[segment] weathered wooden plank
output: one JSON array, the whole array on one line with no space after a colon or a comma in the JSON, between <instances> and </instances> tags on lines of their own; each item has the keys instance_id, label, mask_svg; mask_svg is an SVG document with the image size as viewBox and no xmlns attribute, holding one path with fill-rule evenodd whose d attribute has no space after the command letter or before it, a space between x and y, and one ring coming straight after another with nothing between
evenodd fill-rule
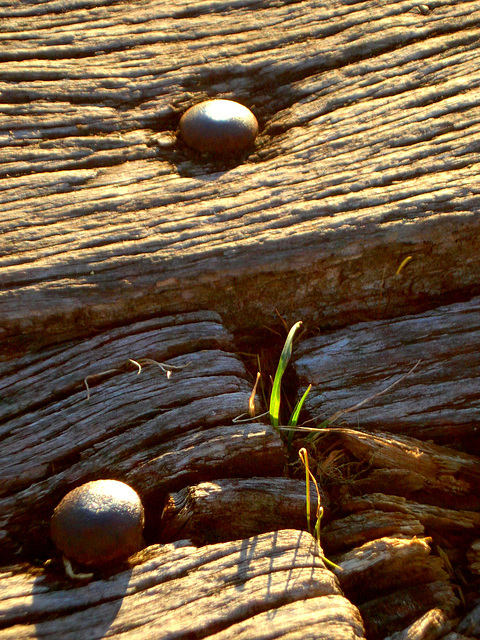
<instances>
[{"instance_id":1,"label":"weathered wooden plank","mask_svg":"<svg viewBox=\"0 0 480 640\"><path fill-rule=\"evenodd\" d=\"M169 490L193 483L201 479L229 477L240 473L250 479L256 472L266 476L277 476L283 473L286 460L285 450L277 432L270 426L253 423L238 425L223 425L203 431L193 430L191 434L181 438L177 438L159 446L144 449L136 455L132 454L119 468L125 471L128 481L135 486L140 486L147 495L153 493L164 495ZM264 482L274 482L282 478L268 478Z\"/></svg>"},{"instance_id":2,"label":"weathered wooden plank","mask_svg":"<svg viewBox=\"0 0 480 640\"><path fill-rule=\"evenodd\" d=\"M314 384L306 405L316 422L320 422L377 394L399 379L421 358L421 363L412 374L386 393L373 399L355 411L341 415L341 421L349 426L371 430L398 432L426 439L433 438L445 442L453 442L461 436L468 437L469 451L475 441L480 413L480 355L478 349L480 338L480 298L475 298L466 303L449 305L429 312L393 320L362 323L331 333L308 339L296 346L295 366L302 385Z\"/></svg>"},{"instance_id":3,"label":"weathered wooden plank","mask_svg":"<svg viewBox=\"0 0 480 640\"><path fill-rule=\"evenodd\" d=\"M356 509L361 509L374 504L375 508L389 510L394 509L398 511L415 515L426 527L440 531L445 534L449 530L455 532L461 532L465 534L469 531L473 536L480 527L480 515L478 512L446 509L440 507L416 503L397 496L385 496L381 494L370 494L357 498L353 498L343 503L343 508Z\"/></svg>"},{"instance_id":4,"label":"weathered wooden plank","mask_svg":"<svg viewBox=\"0 0 480 640\"><path fill-rule=\"evenodd\" d=\"M137 428L122 435L110 438L100 447L83 453L80 460L58 472L50 465L51 473L28 487L0 499L2 544L16 548L20 543L24 554L31 557L53 553L49 539L49 519L56 504L71 488L91 479L106 477L124 480L141 494L147 509L147 523L150 535L157 539L161 536L159 522L165 496L169 490L178 490L189 482L234 475L251 477L253 472L276 476L284 472L285 452L278 434L270 427L249 424L240 426L223 425L200 432L193 424L192 433L137 451ZM231 408L231 399L224 406L205 402L202 408L220 414ZM182 412L180 421L184 426L187 422L187 412ZM190 414L200 408L198 403L192 403ZM151 421L151 426L160 427L159 421Z\"/></svg>"},{"instance_id":5,"label":"weathered wooden plank","mask_svg":"<svg viewBox=\"0 0 480 640\"><path fill-rule=\"evenodd\" d=\"M307 529L305 481L285 478L266 478L252 477L244 479L219 480L186 487L180 491L169 495L166 501L161 521L162 540L169 541L184 538L192 539L199 544L247 537L251 535L284 528L288 525L297 529ZM310 485L310 507L312 531L315 525L317 506L317 498L314 485ZM322 493L321 503L328 518L329 505L328 499Z\"/></svg>"},{"instance_id":6,"label":"weathered wooden plank","mask_svg":"<svg viewBox=\"0 0 480 640\"><path fill-rule=\"evenodd\" d=\"M440 558L430 555L430 538L391 538L387 537L371 541L340 556L333 558L343 571L336 570L343 591L361 610L369 639L383 638L390 633L401 630L434 607L439 607L443 612L446 619L450 619L459 603ZM410 601L415 602L412 607Z\"/></svg>"},{"instance_id":7,"label":"weathered wooden plank","mask_svg":"<svg viewBox=\"0 0 480 640\"><path fill-rule=\"evenodd\" d=\"M440 581L448 581L449 577L443 567L443 562L439 557L431 556L430 538L392 538L386 537L371 541L340 556L335 556L335 561L343 570L337 572L343 591L354 601L361 603L371 600L386 593L417 585Z\"/></svg>"},{"instance_id":8,"label":"weathered wooden plank","mask_svg":"<svg viewBox=\"0 0 480 640\"><path fill-rule=\"evenodd\" d=\"M233 347L231 335L220 325L218 316L207 312L139 323L60 348L56 347L2 364L2 391L9 396L2 413L0 464L0 527L3 553L22 547L24 557L48 555L53 551L50 547L48 527L53 508L70 489L92 479L114 478L126 481L137 490L146 502L150 531L154 530L161 513L164 495L191 483L214 478L283 474L285 453L280 436L272 427L255 423L233 424L231 420L247 410L251 388L242 361L230 351ZM88 399L83 378L107 370L108 375L92 381ZM172 370L170 378L152 362L162 362ZM130 363L130 371L125 365L129 358L144 364L141 372Z\"/></svg>"},{"instance_id":9,"label":"weathered wooden plank","mask_svg":"<svg viewBox=\"0 0 480 640\"><path fill-rule=\"evenodd\" d=\"M65 579L52 580L45 571L36 577L23 573L4 577L7 588L0 592L0 619L4 629L0 631L1 640L37 638L70 638L75 640L102 638L142 639L154 637L160 639L214 638L218 640L234 637L260 639L270 637L298 639L298 629L304 638L324 638L356 640L363 637L363 625L357 609L343 597L336 577L324 567L319 549L309 534L293 530L283 530L246 539L196 549L183 543L148 548L138 555L131 568L106 579L95 580L87 585L65 585Z\"/></svg>"},{"instance_id":10,"label":"weathered wooden plank","mask_svg":"<svg viewBox=\"0 0 480 640\"><path fill-rule=\"evenodd\" d=\"M386 636L402 629L402 619L403 626L411 624L431 609L440 609L450 618L455 609L459 605L459 601L452 589L451 585L446 582L435 582L402 590L393 594L381 597L364 604L359 607L365 623L366 634L369 640L382 640Z\"/></svg>"},{"instance_id":11,"label":"weathered wooden plank","mask_svg":"<svg viewBox=\"0 0 480 640\"><path fill-rule=\"evenodd\" d=\"M369 511L371 508L389 512L394 511L407 514L421 522L428 534L433 536L442 545L447 544L446 553L453 553L453 561L461 557L466 551L470 542L477 537L480 530L480 512L446 509L441 507L418 503L398 496L379 494L370 494L359 497L347 498L342 502L342 508L347 512Z\"/></svg>"},{"instance_id":12,"label":"weathered wooden plank","mask_svg":"<svg viewBox=\"0 0 480 640\"><path fill-rule=\"evenodd\" d=\"M312 599L296 602L276 609L273 615L275 623L271 626L272 613L268 612L256 615L248 620L234 625L217 634L210 636L211 640L270 640L272 633L276 633L275 637L287 640L330 640L335 638L349 640L363 637L363 623L356 607L350 604L344 597L333 595L323 597L320 608L318 604L318 599Z\"/></svg>"},{"instance_id":13,"label":"weathered wooden plank","mask_svg":"<svg viewBox=\"0 0 480 640\"><path fill-rule=\"evenodd\" d=\"M215 312L201 311L184 315L156 317L146 321L128 325L99 334L97 327L91 327L92 336L86 340L26 354L0 363L0 417L2 421L18 414L25 413L74 391L85 391L84 379L88 376L90 388L109 377L98 375L103 371L119 369L118 374L124 371L139 372L134 363L128 363L128 359L138 360L149 358L160 362L202 349L215 349L232 351L234 347L231 334L225 329L219 316ZM31 393L33 387L36 393Z\"/></svg>"},{"instance_id":14,"label":"weathered wooden plank","mask_svg":"<svg viewBox=\"0 0 480 640\"><path fill-rule=\"evenodd\" d=\"M446 633L452 629L453 624L441 609L432 609L407 628L401 631L394 633L384 640L436 640L444 637Z\"/></svg>"},{"instance_id":15,"label":"weathered wooden plank","mask_svg":"<svg viewBox=\"0 0 480 640\"><path fill-rule=\"evenodd\" d=\"M438 555L430 555L431 538L421 538L425 530L433 531L437 539L445 543L453 534L463 536L466 541L477 530L480 523L477 513L451 510L416 503L392 496L371 495L349 499L344 491L343 500L336 501L336 508L351 515L331 522L322 528L321 540L328 557L345 548L356 547L346 553L332 558L343 570L337 574L342 588L351 601L358 606L363 607L366 625L374 629L375 637L382 638L389 633L402 630L419 619L433 607L441 607L444 623L442 635L453 628L452 617L459 602L445 567L444 558ZM304 519L304 488L301 482L301 495L295 500L287 485L293 481L275 479L226 480L189 487L169 496L162 518L162 533L167 540L193 535L201 544L219 538L238 537L244 532L283 523L282 517L288 510L290 519ZM419 639L427 640L436 618L428 623L420 620L411 632ZM378 601L387 609L378 618L374 603ZM404 599L415 603L404 608Z\"/></svg>"},{"instance_id":16,"label":"weathered wooden plank","mask_svg":"<svg viewBox=\"0 0 480 640\"><path fill-rule=\"evenodd\" d=\"M192 421L183 424L177 415L186 413L185 406L190 403L212 402L226 394L232 396L232 409L238 415L248 407L249 384L238 376L244 375L243 365L235 356L214 350L190 354L169 360L168 364L185 368L169 379L155 367L145 368L140 375L122 372L87 398L85 389L71 393L32 412L26 412L3 425L2 456L0 462L2 485L1 494L8 494L12 488L21 489L46 476L48 465L53 464L58 468L64 467L62 460L67 458L70 466L72 456L90 450L90 455L108 439L125 432L129 425L142 432L141 444L145 444L156 435L157 440L179 435L193 426L201 426L206 420L205 414L191 409ZM139 427L139 423L147 423L144 430ZM238 402L243 392L244 402Z\"/></svg>"},{"instance_id":17,"label":"weathered wooden plank","mask_svg":"<svg viewBox=\"0 0 480 640\"><path fill-rule=\"evenodd\" d=\"M480 465L479 458L448 447L437 445L397 434L377 433L370 434L351 429L337 428L328 431L339 436L344 447L356 457L372 467L372 472L364 478L357 481L359 492L383 491L454 509L469 509L475 511L480 510Z\"/></svg>"},{"instance_id":18,"label":"weathered wooden plank","mask_svg":"<svg viewBox=\"0 0 480 640\"><path fill-rule=\"evenodd\" d=\"M457 633L464 634L470 637L474 637L480 633L480 605L477 604L474 609L467 614L461 621L456 629Z\"/></svg>"},{"instance_id":19,"label":"weathered wooden plank","mask_svg":"<svg viewBox=\"0 0 480 640\"><path fill-rule=\"evenodd\" d=\"M317 479L329 489L329 495L339 517L322 528L322 544L328 557L342 566L342 559L350 559L355 569L350 576L346 570L339 577L345 593L361 610L369 637L381 639L393 633L400 632L427 639L432 628L433 637L440 637L441 627L419 619L429 610L440 607L452 630L455 617L459 615L457 589L469 603L475 598L476 590L475 582L465 582L457 576L468 572L468 563L474 562L473 543L478 539L480 523L479 505L477 500L479 463L478 458L453 449L397 434L363 432L345 428L328 428L317 443L313 455ZM438 555L429 556L429 546L417 538L423 535L431 536ZM398 539L392 544L387 544L383 534ZM339 467L336 473L331 473L334 464Z\"/></svg>"},{"instance_id":20,"label":"weathered wooden plank","mask_svg":"<svg viewBox=\"0 0 480 640\"><path fill-rule=\"evenodd\" d=\"M289 321L299 313L318 324L344 324L362 319L402 313L477 289L480 276L478 154L479 74L478 1L441 0L423 12L415 0L346 4L308 0L290 4L251 1L178 3L118 4L108 1L62 5L54 1L37 4L3 2L0 65L0 164L4 173L0 185L0 333L4 350L25 350L32 344L90 334L92 324L101 327L154 315L208 307L222 312L230 327L244 328L275 320L275 307ZM199 158L175 138L180 113L207 96L233 97L253 108L262 131L251 155L241 163L218 163ZM407 255L414 259L395 275Z\"/></svg>"},{"instance_id":21,"label":"weathered wooden plank","mask_svg":"<svg viewBox=\"0 0 480 640\"><path fill-rule=\"evenodd\" d=\"M345 517L336 519L322 527L321 534L322 546L328 555L336 554L349 548L360 546L367 542L386 537L407 537L422 536L424 532L424 526L416 517L408 513L394 512L387 512L371 509L349 515Z\"/></svg>"}]
</instances>

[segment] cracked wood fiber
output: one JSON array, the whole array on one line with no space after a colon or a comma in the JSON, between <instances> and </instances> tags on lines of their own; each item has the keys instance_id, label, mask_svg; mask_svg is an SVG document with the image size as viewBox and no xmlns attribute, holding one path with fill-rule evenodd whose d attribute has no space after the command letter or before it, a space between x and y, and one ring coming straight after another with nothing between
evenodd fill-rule
<instances>
[{"instance_id":1,"label":"cracked wood fiber","mask_svg":"<svg viewBox=\"0 0 480 640\"><path fill-rule=\"evenodd\" d=\"M0 389L7 402L1 403L0 438L0 537L2 554L20 548L24 557L47 557L54 553L49 540L49 521L55 505L74 487L94 479L111 478L125 481L139 493L147 508L147 521L156 540L156 513L160 517L164 498L169 491L176 491L191 483L225 477L277 476L283 473L286 454L279 434L271 426L249 423L233 424L232 420L247 410L252 385L238 356L234 354L232 337L221 324L217 313L198 312L141 322L59 347L55 347L0 364ZM169 378L153 361L176 367ZM90 377L90 395L88 399L84 382L86 376ZM128 358L144 364L140 373Z\"/></svg>"},{"instance_id":2,"label":"cracked wood fiber","mask_svg":"<svg viewBox=\"0 0 480 640\"><path fill-rule=\"evenodd\" d=\"M448 617L452 617L459 602L441 559L430 555L431 538L412 539L385 537L367 543L334 559L343 571L336 570L342 589L349 598L358 605L362 615L369 640L380 640L390 633L402 630L434 607L441 609ZM428 640L428 635L418 637L424 640Z\"/></svg>"},{"instance_id":3,"label":"cracked wood fiber","mask_svg":"<svg viewBox=\"0 0 480 640\"><path fill-rule=\"evenodd\" d=\"M65 587L65 578L49 579L40 572L38 577L5 573L2 577L7 590L0 592L0 623L7 627L0 631L1 640L24 640L42 637L76 640L96 640L102 638L137 640L152 638L186 639L195 638L265 640L272 637L285 639L352 640L364 638L362 621L356 608L343 596L336 577L324 567L318 548L309 534L293 530L283 530L246 539L197 549L185 543L150 547L138 554L131 568L104 580L98 580L86 585Z\"/></svg>"},{"instance_id":4,"label":"cracked wood fiber","mask_svg":"<svg viewBox=\"0 0 480 640\"><path fill-rule=\"evenodd\" d=\"M454 610L459 603L458 598L454 595L451 585L446 582L434 582L414 587L408 588L398 592L375 599L359 607L363 618L365 622L366 634L369 640L383 640L385 636L398 631L398 621L402 617L406 626L410 625L420 618L428 611L433 608L437 608L445 612L447 616L451 617ZM428 627L423 635L417 634L418 640L428 640Z\"/></svg>"},{"instance_id":5,"label":"cracked wood fiber","mask_svg":"<svg viewBox=\"0 0 480 640\"><path fill-rule=\"evenodd\" d=\"M430 556L430 539L409 539L384 537L367 543L339 557L335 557L336 563L341 567L342 571L337 571L340 583L347 596L354 596L357 602L371 601L374 597L403 588L440 581L448 581L448 574L444 571L442 560L438 557Z\"/></svg>"},{"instance_id":6,"label":"cracked wood fiber","mask_svg":"<svg viewBox=\"0 0 480 640\"><path fill-rule=\"evenodd\" d=\"M396 632L384 640L435 640L446 637L446 633L453 627L452 623L441 609L435 608L429 611L407 628L399 632Z\"/></svg>"},{"instance_id":7,"label":"cracked wood fiber","mask_svg":"<svg viewBox=\"0 0 480 640\"><path fill-rule=\"evenodd\" d=\"M221 311L230 327L244 328L274 321L275 307L288 321L302 318L333 325L411 311L477 290L480 272L479 229L480 1L437 0L427 5L411 0L346 3L305 0L296 3L177 1L36 3L4 0L0 8L0 333L3 350L17 351L31 344L89 335L91 330L155 315L206 308ZM261 132L250 155L235 162L214 162L197 156L175 138L181 113L206 97L233 98L251 108L259 120ZM414 258L395 276L407 256Z\"/></svg>"},{"instance_id":8,"label":"cracked wood fiber","mask_svg":"<svg viewBox=\"0 0 480 640\"><path fill-rule=\"evenodd\" d=\"M169 541L187 538L198 544L243 538L256 534L289 526L298 529L307 529L306 512L306 493L305 480L285 478L263 478L253 477L242 479L224 479L186 487L180 491L168 495L162 515L161 524L162 540ZM314 530L318 505L315 484L310 482L310 498L311 530ZM320 503L324 510L324 517L329 518L329 502L327 497L321 492Z\"/></svg>"},{"instance_id":9,"label":"cracked wood fiber","mask_svg":"<svg viewBox=\"0 0 480 640\"><path fill-rule=\"evenodd\" d=\"M371 491L373 487L389 487L392 493L423 499L426 502L454 508L464 508L480 511L480 469L479 458L444 446L440 446L404 436L381 433L370 434L348 429L338 428L330 431L340 436L343 446L355 456L369 465L371 473L366 477L357 481L358 490L362 492Z\"/></svg>"}]
</instances>

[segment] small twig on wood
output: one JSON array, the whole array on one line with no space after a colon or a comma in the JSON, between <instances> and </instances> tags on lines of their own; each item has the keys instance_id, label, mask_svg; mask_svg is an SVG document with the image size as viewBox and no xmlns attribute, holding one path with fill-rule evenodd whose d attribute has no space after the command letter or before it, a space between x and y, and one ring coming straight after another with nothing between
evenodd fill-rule
<instances>
[{"instance_id":1,"label":"small twig on wood","mask_svg":"<svg viewBox=\"0 0 480 640\"><path fill-rule=\"evenodd\" d=\"M128 362L130 362L139 368L138 369L137 375L139 375L141 373L142 367L139 362L136 361L132 359L128 359Z\"/></svg>"},{"instance_id":2,"label":"small twig on wood","mask_svg":"<svg viewBox=\"0 0 480 640\"><path fill-rule=\"evenodd\" d=\"M353 406L346 409L337 411L332 417L328 419L328 423L330 424L335 421L344 414L349 413L358 409L369 402L382 395L392 390L396 386L402 382L405 378L412 374L414 370L418 367L421 362L420 358L410 370L388 386L384 389L361 401Z\"/></svg>"},{"instance_id":3,"label":"small twig on wood","mask_svg":"<svg viewBox=\"0 0 480 640\"><path fill-rule=\"evenodd\" d=\"M189 366L192 362L188 362L184 365L178 366L170 365L166 365L155 360L147 358L143 358L138 361L145 364L155 364L166 374L167 378L170 378L173 371L178 371L183 369Z\"/></svg>"},{"instance_id":4,"label":"small twig on wood","mask_svg":"<svg viewBox=\"0 0 480 640\"><path fill-rule=\"evenodd\" d=\"M236 424L239 423L245 423L250 422L252 421L252 417L248 413L244 413L232 419L232 423ZM267 410L266 412L263 413L253 417L254 420L257 420L270 414Z\"/></svg>"}]
</instances>

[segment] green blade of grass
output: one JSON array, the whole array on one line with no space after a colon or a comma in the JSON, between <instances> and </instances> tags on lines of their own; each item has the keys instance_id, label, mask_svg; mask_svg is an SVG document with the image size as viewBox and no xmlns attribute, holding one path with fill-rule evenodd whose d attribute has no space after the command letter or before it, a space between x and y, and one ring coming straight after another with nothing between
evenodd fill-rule
<instances>
[{"instance_id":1,"label":"green blade of grass","mask_svg":"<svg viewBox=\"0 0 480 640\"><path fill-rule=\"evenodd\" d=\"M271 424L276 428L279 424L280 401L281 391L281 383L282 377L290 359L292 352L292 344L295 333L302 324L302 322L300 321L293 325L289 332L282 351L277 368L271 394L269 412Z\"/></svg>"},{"instance_id":2,"label":"green blade of grass","mask_svg":"<svg viewBox=\"0 0 480 640\"><path fill-rule=\"evenodd\" d=\"M301 398L296 404L288 423L288 426L296 427L300 412L307 397L311 389L312 385L310 384L304 393ZM287 445L290 451L293 440L294 430L293 428L288 432Z\"/></svg>"},{"instance_id":3,"label":"green blade of grass","mask_svg":"<svg viewBox=\"0 0 480 640\"><path fill-rule=\"evenodd\" d=\"M310 384L304 393L301 398L297 403L291 416L289 421L288 426L296 426L298 421L299 415L306 399L311 389L312 385Z\"/></svg>"}]
</instances>

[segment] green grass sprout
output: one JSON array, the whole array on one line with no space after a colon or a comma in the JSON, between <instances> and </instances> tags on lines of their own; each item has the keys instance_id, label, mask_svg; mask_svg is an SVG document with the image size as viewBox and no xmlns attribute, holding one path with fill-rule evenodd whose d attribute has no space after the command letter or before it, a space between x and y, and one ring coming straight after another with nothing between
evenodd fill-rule
<instances>
[{"instance_id":1,"label":"green grass sprout","mask_svg":"<svg viewBox=\"0 0 480 640\"><path fill-rule=\"evenodd\" d=\"M301 398L296 404L288 423L288 426L295 427L297 426L298 418L304 403L312 387L311 383L304 393ZM288 446L290 449L292 442L294 433L294 429L290 429L288 432Z\"/></svg>"},{"instance_id":2,"label":"green grass sprout","mask_svg":"<svg viewBox=\"0 0 480 640\"><path fill-rule=\"evenodd\" d=\"M295 334L302 324L302 322L300 321L293 325L289 332L282 351L277 368L270 398L269 415L272 426L277 427L279 426L279 420L281 396L281 381L284 373L292 354L292 343Z\"/></svg>"},{"instance_id":3,"label":"green grass sprout","mask_svg":"<svg viewBox=\"0 0 480 640\"><path fill-rule=\"evenodd\" d=\"M302 396L302 397L296 404L289 421L288 426L296 426L298 421L299 415L306 399L312 387L311 383Z\"/></svg>"}]
</instances>

